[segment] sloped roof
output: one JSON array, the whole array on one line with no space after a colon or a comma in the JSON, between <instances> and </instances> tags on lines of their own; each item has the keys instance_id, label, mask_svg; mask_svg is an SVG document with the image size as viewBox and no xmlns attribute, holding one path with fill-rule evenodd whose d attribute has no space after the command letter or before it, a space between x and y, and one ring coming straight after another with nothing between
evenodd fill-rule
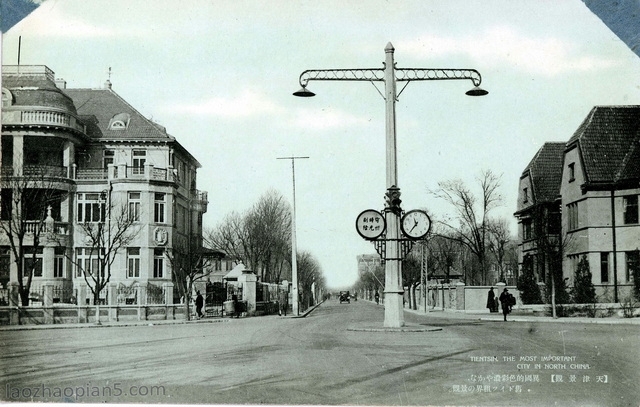
<instances>
[{"instance_id":1,"label":"sloped roof","mask_svg":"<svg viewBox=\"0 0 640 407\"><path fill-rule=\"evenodd\" d=\"M639 162L640 154L640 106L595 106L567 143L567 148L571 148L577 145L582 156L587 183L608 183L640 178L640 166Z\"/></svg>"},{"instance_id":2,"label":"sloped roof","mask_svg":"<svg viewBox=\"0 0 640 407\"><path fill-rule=\"evenodd\" d=\"M79 115L87 127L87 135L96 140L125 141L175 141L174 137L170 136L163 127L146 118L111 89L65 89L65 91L73 100ZM109 128L112 117L126 112L130 117L130 121L125 129L114 130Z\"/></svg>"},{"instance_id":3,"label":"sloped roof","mask_svg":"<svg viewBox=\"0 0 640 407\"><path fill-rule=\"evenodd\" d=\"M226 280L237 280L240 275L242 275L243 271L247 270L243 263L239 263L241 264L236 265L231 271L224 276L225 281Z\"/></svg>"},{"instance_id":4,"label":"sloped roof","mask_svg":"<svg viewBox=\"0 0 640 407\"><path fill-rule=\"evenodd\" d=\"M539 150L523 172L522 176L530 175L532 184L532 191L534 200L538 203L547 202L553 202L560 193L560 188L562 179L563 159L566 143L562 142L546 142Z\"/></svg>"}]
</instances>

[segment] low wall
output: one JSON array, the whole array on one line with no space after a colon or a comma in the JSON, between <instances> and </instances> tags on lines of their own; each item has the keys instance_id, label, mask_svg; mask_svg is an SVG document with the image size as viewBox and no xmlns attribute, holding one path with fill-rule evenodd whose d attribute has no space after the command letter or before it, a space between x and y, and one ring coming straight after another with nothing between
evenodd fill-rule
<instances>
[{"instance_id":1,"label":"low wall","mask_svg":"<svg viewBox=\"0 0 640 407\"><path fill-rule=\"evenodd\" d=\"M461 282L454 284L441 284L428 286L426 302L429 309L445 309L463 311L488 311L487 307L488 293L492 287L497 300L505 287L506 285L500 283L495 286L467 286ZM516 310L521 304L519 292L515 286L506 286L509 292L516 298ZM419 300L418 308L424 308L424 298L420 289L416 289L416 296Z\"/></svg>"},{"instance_id":2,"label":"low wall","mask_svg":"<svg viewBox=\"0 0 640 407\"><path fill-rule=\"evenodd\" d=\"M38 306L18 307L0 307L0 325L31 325L77 323L97 323L96 313L98 306L83 306L61 305L49 307ZM110 306L103 305L99 307L100 321L145 321L164 320L185 319L185 311L183 303L172 305L154 305L138 306L134 305Z\"/></svg>"}]
</instances>

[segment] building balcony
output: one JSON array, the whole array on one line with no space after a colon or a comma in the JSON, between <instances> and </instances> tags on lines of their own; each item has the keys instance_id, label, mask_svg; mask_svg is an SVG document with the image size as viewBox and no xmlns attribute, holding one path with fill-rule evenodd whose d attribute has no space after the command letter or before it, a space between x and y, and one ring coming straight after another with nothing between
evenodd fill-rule
<instances>
[{"instance_id":1,"label":"building balcony","mask_svg":"<svg viewBox=\"0 0 640 407\"><path fill-rule=\"evenodd\" d=\"M68 167L62 166L40 165L25 165L22 169L22 177L34 178L34 181L40 178L69 178ZM14 171L13 167L7 166L3 166L1 169L3 177L10 177L14 176Z\"/></svg>"},{"instance_id":2,"label":"building balcony","mask_svg":"<svg viewBox=\"0 0 640 407\"><path fill-rule=\"evenodd\" d=\"M49 127L54 127L86 134L86 126L79 121L75 116L61 109L44 107L27 107L11 106L3 109L2 114L2 120L3 126Z\"/></svg>"},{"instance_id":3,"label":"building balcony","mask_svg":"<svg viewBox=\"0 0 640 407\"><path fill-rule=\"evenodd\" d=\"M25 221L26 231L28 234L32 234L37 233L40 229L40 233L54 233L60 235L69 235L69 222L52 222L52 224L48 224L47 225L45 221L33 220L31 221Z\"/></svg>"}]
</instances>

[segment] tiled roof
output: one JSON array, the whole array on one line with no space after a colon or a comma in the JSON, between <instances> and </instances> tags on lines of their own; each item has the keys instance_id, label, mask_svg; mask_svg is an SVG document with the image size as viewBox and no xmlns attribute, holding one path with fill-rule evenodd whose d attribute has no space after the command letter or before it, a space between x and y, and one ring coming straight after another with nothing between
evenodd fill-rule
<instances>
[{"instance_id":1,"label":"tiled roof","mask_svg":"<svg viewBox=\"0 0 640 407\"><path fill-rule=\"evenodd\" d=\"M552 202L559 196L562 177L564 151L566 144L563 142L546 142L538 151L523 173L523 177L528 171L531 177L533 197L536 203L548 202Z\"/></svg>"},{"instance_id":2,"label":"tiled roof","mask_svg":"<svg viewBox=\"0 0 640 407\"><path fill-rule=\"evenodd\" d=\"M572 147L574 143L578 144L582 156L587 183L608 183L640 178L640 106L595 106L568 142L567 146Z\"/></svg>"},{"instance_id":3,"label":"tiled roof","mask_svg":"<svg viewBox=\"0 0 640 407\"><path fill-rule=\"evenodd\" d=\"M174 137L170 136L163 127L146 118L111 89L65 89L65 91L73 100L79 115L87 127L87 134L94 139L122 141L175 141ZM109 128L112 117L125 112L131 117L126 129L114 130Z\"/></svg>"}]
</instances>

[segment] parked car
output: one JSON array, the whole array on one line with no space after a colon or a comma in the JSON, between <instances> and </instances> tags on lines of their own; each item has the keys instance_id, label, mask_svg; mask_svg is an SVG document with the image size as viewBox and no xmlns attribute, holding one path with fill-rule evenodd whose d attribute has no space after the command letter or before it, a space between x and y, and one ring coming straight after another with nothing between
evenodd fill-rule
<instances>
[{"instance_id":1,"label":"parked car","mask_svg":"<svg viewBox=\"0 0 640 407\"><path fill-rule=\"evenodd\" d=\"M349 291L341 291L339 297L339 302L341 303L345 302L350 303L350 295Z\"/></svg>"}]
</instances>

